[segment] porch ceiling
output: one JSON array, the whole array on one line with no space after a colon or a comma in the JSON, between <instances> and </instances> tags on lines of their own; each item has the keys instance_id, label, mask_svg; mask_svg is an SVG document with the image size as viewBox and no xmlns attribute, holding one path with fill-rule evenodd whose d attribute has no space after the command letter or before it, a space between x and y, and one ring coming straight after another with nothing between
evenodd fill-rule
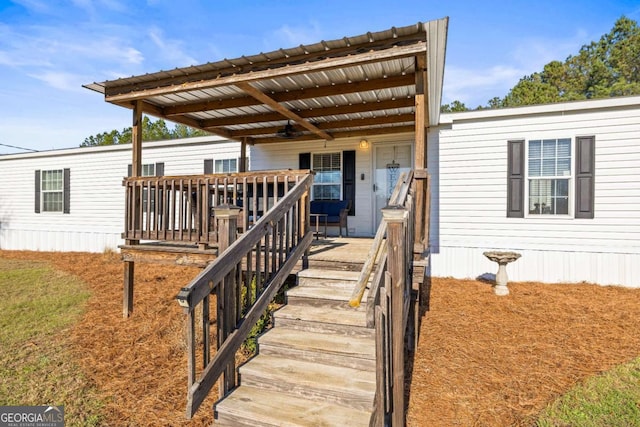
<instances>
[{"instance_id":1,"label":"porch ceiling","mask_svg":"<svg viewBox=\"0 0 640 427\"><path fill-rule=\"evenodd\" d=\"M437 124L441 93L448 18L367 34L249 56L91 84L84 86L104 95L105 101L131 109L138 103L144 113L211 132L227 138L256 143L326 139L415 131L416 87L429 91L429 124ZM277 137L277 132L289 123L294 127L294 138Z\"/></svg>"}]
</instances>

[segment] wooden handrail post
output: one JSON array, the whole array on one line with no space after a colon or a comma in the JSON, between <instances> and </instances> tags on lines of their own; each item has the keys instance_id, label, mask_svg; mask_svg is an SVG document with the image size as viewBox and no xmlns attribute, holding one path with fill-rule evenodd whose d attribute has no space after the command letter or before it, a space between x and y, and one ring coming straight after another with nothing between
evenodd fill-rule
<instances>
[{"instance_id":1,"label":"wooden handrail post","mask_svg":"<svg viewBox=\"0 0 640 427\"><path fill-rule=\"evenodd\" d=\"M216 319L217 329L217 348L219 349L235 328L237 315L236 310L238 296L236 291L237 287L234 281L237 276L234 268L216 289L217 305L217 315ZM240 210L237 206L229 205L224 204L213 208L215 217L218 223L218 244L219 256L237 239L237 223ZM219 381L219 395L221 399L236 386L235 375L235 361L232 359L226 367Z\"/></svg>"},{"instance_id":2,"label":"wooden handrail post","mask_svg":"<svg viewBox=\"0 0 640 427\"><path fill-rule=\"evenodd\" d=\"M405 361L404 348L404 307L406 272L408 266L406 256L406 234L408 210L399 204L382 208L382 215L387 224L388 270L391 276L392 285L390 290L391 298L391 332L390 336L391 342L392 396L393 394L391 421L391 426L405 426L404 377L404 365Z\"/></svg>"}]
</instances>

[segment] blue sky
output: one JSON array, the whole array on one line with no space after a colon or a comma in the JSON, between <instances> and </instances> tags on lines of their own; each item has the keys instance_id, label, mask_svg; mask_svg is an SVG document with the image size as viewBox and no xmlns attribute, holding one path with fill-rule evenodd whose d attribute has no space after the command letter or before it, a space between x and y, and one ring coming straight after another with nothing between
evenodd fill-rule
<instances>
[{"instance_id":1,"label":"blue sky","mask_svg":"<svg viewBox=\"0 0 640 427\"><path fill-rule=\"evenodd\" d=\"M105 103L99 94L82 88L83 84L268 51L390 28L450 16L443 103L457 99L474 108L495 96L503 97L522 76L541 70L543 65L554 59L563 60L582 46L608 32L622 14L640 22L640 0L565 0L511 1L475 0L361 1L306 0L285 1L122 0L0 0L0 143L38 150L77 147L87 136L131 125L131 114L128 110ZM0 154L23 152L0 144Z\"/></svg>"}]
</instances>

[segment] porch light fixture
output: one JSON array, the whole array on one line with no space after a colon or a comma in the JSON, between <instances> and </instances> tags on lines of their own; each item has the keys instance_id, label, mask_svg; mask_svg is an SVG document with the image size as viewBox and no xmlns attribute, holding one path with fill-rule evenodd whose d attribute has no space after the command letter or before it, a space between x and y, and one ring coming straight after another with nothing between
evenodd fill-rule
<instances>
[{"instance_id":1,"label":"porch light fixture","mask_svg":"<svg viewBox=\"0 0 640 427\"><path fill-rule=\"evenodd\" d=\"M369 147L369 143L366 139L362 139L359 144L359 148L366 149Z\"/></svg>"}]
</instances>

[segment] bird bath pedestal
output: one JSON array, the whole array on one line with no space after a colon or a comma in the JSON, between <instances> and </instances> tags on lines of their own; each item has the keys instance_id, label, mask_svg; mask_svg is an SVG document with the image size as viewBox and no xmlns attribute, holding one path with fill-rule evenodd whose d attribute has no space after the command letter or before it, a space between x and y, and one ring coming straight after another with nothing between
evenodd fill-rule
<instances>
[{"instance_id":1,"label":"bird bath pedestal","mask_svg":"<svg viewBox=\"0 0 640 427\"><path fill-rule=\"evenodd\" d=\"M488 259L497 263L498 263L498 271L495 279L494 294L501 296L509 295L509 291L507 286L508 282L508 278L506 270L506 265L518 259L522 255L514 252L489 251L483 253Z\"/></svg>"}]
</instances>

